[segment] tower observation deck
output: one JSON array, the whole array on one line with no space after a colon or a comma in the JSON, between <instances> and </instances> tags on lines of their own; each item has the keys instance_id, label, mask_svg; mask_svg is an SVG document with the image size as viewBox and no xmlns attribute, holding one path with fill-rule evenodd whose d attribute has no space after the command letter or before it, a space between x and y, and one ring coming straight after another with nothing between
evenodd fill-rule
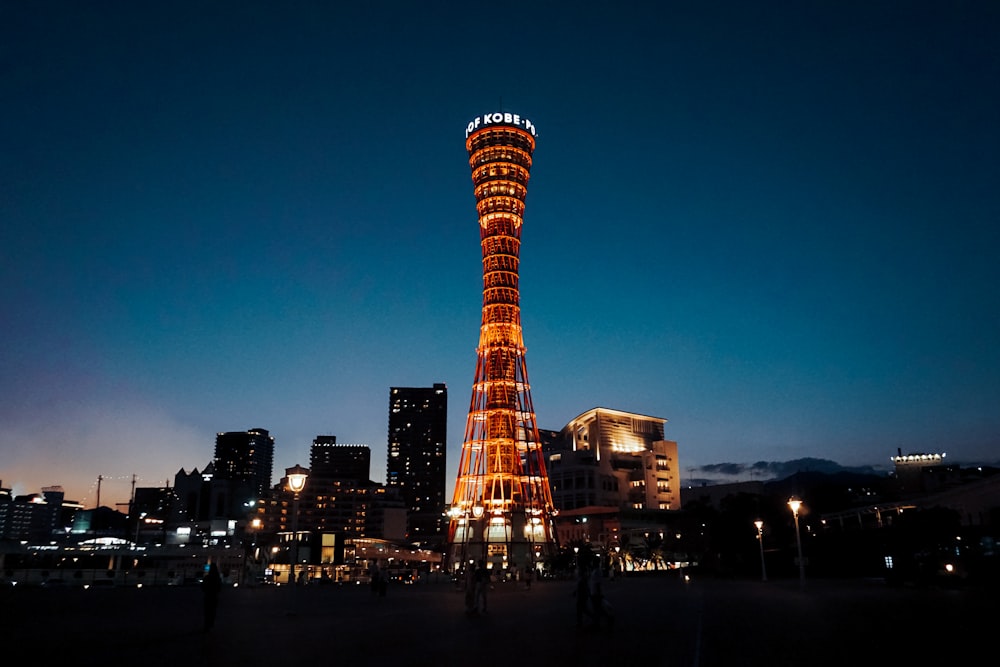
<instances>
[{"instance_id":1,"label":"tower observation deck","mask_svg":"<svg viewBox=\"0 0 1000 667\"><path fill-rule=\"evenodd\" d=\"M495 568L533 566L553 553L555 548L554 511L527 375L519 305L519 254L526 192L535 144L535 127L529 120L512 113L491 113L478 117L467 125L466 140L479 220L483 263L483 306L475 375L455 489L449 513L449 556L453 570L482 559Z\"/></svg>"}]
</instances>

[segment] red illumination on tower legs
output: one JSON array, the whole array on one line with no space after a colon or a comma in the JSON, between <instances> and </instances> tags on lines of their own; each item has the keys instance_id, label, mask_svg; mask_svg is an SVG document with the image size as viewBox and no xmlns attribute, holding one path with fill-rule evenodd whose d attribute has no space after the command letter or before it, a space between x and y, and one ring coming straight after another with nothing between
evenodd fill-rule
<instances>
[{"instance_id":1,"label":"red illumination on tower legs","mask_svg":"<svg viewBox=\"0 0 1000 667\"><path fill-rule=\"evenodd\" d=\"M518 275L520 239L526 193L535 142L531 123L511 114L490 114L470 124L466 141L479 217L483 262L483 306L476 372L452 505L450 509L449 550L454 570L471 561L487 560L495 567L530 567L553 552L555 545L552 499L530 393L520 318Z\"/></svg>"}]
</instances>

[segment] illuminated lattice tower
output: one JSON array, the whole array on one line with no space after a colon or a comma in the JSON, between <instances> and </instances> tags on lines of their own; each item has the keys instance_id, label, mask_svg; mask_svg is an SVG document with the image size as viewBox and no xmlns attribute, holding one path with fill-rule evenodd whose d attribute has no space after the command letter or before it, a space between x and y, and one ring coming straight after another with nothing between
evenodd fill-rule
<instances>
[{"instance_id":1,"label":"illuminated lattice tower","mask_svg":"<svg viewBox=\"0 0 1000 667\"><path fill-rule=\"evenodd\" d=\"M518 277L519 255L524 206L535 141L535 129L531 122L514 114L494 113L476 118L467 126L466 139L479 218L483 263L483 307L475 378L450 516L449 553L454 570L473 560L487 560L493 567L530 566L549 556L555 548L553 520L554 510L527 377L520 313Z\"/></svg>"}]
</instances>

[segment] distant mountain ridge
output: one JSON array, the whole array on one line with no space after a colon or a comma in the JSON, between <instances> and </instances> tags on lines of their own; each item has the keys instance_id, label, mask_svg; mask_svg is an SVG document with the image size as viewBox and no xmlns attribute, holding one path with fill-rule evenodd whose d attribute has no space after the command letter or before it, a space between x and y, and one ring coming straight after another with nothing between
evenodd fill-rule
<instances>
[{"instance_id":1,"label":"distant mountain ridge","mask_svg":"<svg viewBox=\"0 0 1000 667\"><path fill-rule=\"evenodd\" d=\"M887 476L888 470L872 466L844 466L832 460L808 457L786 461L760 461L753 463L725 463L711 464L689 469L684 485L697 486L744 481L769 481L785 479L798 473L809 472L832 474L847 472L863 475Z\"/></svg>"},{"instance_id":2,"label":"distant mountain ridge","mask_svg":"<svg viewBox=\"0 0 1000 667\"><path fill-rule=\"evenodd\" d=\"M776 483L797 478L801 480L820 477L835 478L844 483L860 484L875 480L889 478L894 467L862 466L843 466L832 460L806 457L782 462L759 461L751 464L743 463L726 463L712 464L689 469L683 481L684 486L691 487L754 481L764 482L770 486ZM1000 468L1000 460L991 462L964 462L948 459L946 465L964 468Z\"/></svg>"}]
</instances>

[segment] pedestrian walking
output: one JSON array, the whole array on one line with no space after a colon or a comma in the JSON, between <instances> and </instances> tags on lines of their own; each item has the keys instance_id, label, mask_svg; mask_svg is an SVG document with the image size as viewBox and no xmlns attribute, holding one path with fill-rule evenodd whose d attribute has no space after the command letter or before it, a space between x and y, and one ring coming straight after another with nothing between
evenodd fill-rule
<instances>
[{"instance_id":1,"label":"pedestrian walking","mask_svg":"<svg viewBox=\"0 0 1000 667\"><path fill-rule=\"evenodd\" d=\"M486 566L484 561L480 560L475 573L475 613L487 614L488 591L490 586L490 573Z\"/></svg>"},{"instance_id":2,"label":"pedestrian walking","mask_svg":"<svg viewBox=\"0 0 1000 667\"><path fill-rule=\"evenodd\" d=\"M207 632L214 626L217 611L219 595L221 594L222 582L221 575L216 563L210 564L201 584L203 595L203 630Z\"/></svg>"},{"instance_id":3,"label":"pedestrian walking","mask_svg":"<svg viewBox=\"0 0 1000 667\"><path fill-rule=\"evenodd\" d=\"M465 590L465 606L467 615L472 615L475 613L476 599L476 592L475 569L471 561L466 567L464 572Z\"/></svg>"}]
</instances>

